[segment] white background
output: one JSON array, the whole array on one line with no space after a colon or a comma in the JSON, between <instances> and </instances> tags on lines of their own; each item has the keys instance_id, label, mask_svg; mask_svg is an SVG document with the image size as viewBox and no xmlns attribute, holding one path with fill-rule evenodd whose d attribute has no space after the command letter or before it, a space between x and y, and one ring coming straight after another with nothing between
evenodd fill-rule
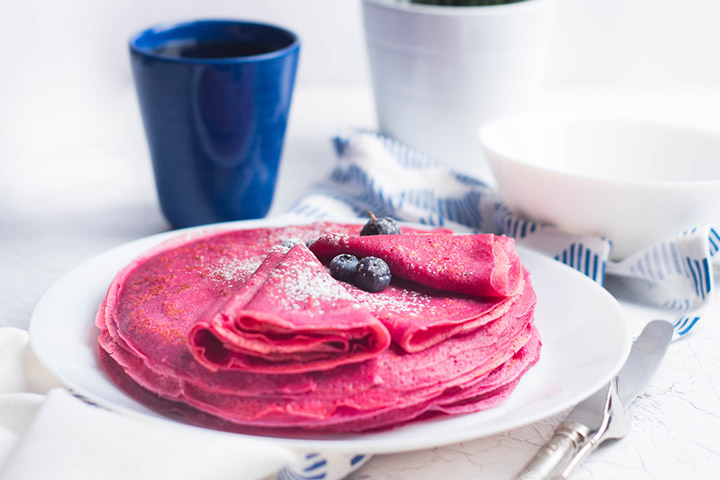
<instances>
[{"instance_id":1,"label":"white background","mask_svg":"<svg viewBox=\"0 0 720 480\"><path fill-rule=\"evenodd\" d=\"M12 172L4 171L2 157L23 152L30 157L47 157L59 148L68 148L67 130L72 127L80 136L90 122L100 122L113 113L115 99L133 93L126 45L129 34L156 22L214 17L243 18L277 23L298 32L303 41L297 86L333 84L369 84L369 76L363 36L360 0L1 0L0 17L0 188ZM621 88L702 90L720 88L720 3L716 0L558 0L549 47L545 86L555 88L583 86Z\"/></svg>"},{"instance_id":2,"label":"white background","mask_svg":"<svg viewBox=\"0 0 720 480\"><path fill-rule=\"evenodd\" d=\"M366 82L368 73L363 41L360 0L33 0L17 1L3 0L0 16L0 97L5 115L12 108L45 100L63 89L75 102L97 91L129 87L130 80L125 41L130 33L155 22L206 17L231 17L275 22L298 32L304 42L298 83L337 82ZM557 0L557 13L550 46L547 80L549 84L587 84L715 87L720 85L720 61L717 56L720 43L720 1L711 0Z\"/></svg>"},{"instance_id":3,"label":"white background","mask_svg":"<svg viewBox=\"0 0 720 480\"><path fill-rule=\"evenodd\" d=\"M369 76L363 36L360 0L1 0L0 16L0 182L3 176L2 157L28 149L28 155L50 155L36 144L67 145L54 137L58 125L73 126L79 134L87 127L87 122L101 122L113 109L113 100L132 91L126 41L130 34L151 24L164 21L214 17L243 18L277 23L298 32L303 41L297 86L325 84L369 84ZM556 0L556 12L549 47L545 87L583 86L621 88L702 90L720 88L720 1L710 0Z\"/></svg>"},{"instance_id":4,"label":"white background","mask_svg":"<svg viewBox=\"0 0 720 480\"><path fill-rule=\"evenodd\" d=\"M324 84L365 84L369 82L362 27L360 0L3 0L0 10L0 159L4 152L16 152L22 147L12 142L51 141L55 125L75 121L80 133L89 119L98 121L112 109L112 98L132 90L126 42L131 33L156 22L206 17L233 17L274 22L298 32L303 42L297 86ZM557 0L555 20L549 48L545 84L550 87L583 86L702 89L720 88L720 27L720 2L715 0Z\"/></svg>"}]
</instances>

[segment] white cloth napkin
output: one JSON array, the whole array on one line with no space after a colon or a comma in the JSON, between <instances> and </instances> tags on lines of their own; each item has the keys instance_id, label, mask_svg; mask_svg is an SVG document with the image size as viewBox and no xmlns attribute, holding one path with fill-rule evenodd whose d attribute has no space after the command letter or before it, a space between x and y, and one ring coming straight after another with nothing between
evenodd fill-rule
<instances>
[{"instance_id":1,"label":"white cloth napkin","mask_svg":"<svg viewBox=\"0 0 720 480\"><path fill-rule=\"evenodd\" d=\"M64 388L37 361L28 346L27 332L10 327L0 328L0 480L52 479L155 480L166 478L195 480L200 479L217 480L262 479L287 466L299 464L303 459L295 452L271 442L234 435L222 435L198 429L188 432L186 427L141 420L107 410L83 401Z\"/></svg>"},{"instance_id":2,"label":"white cloth napkin","mask_svg":"<svg viewBox=\"0 0 720 480\"><path fill-rule=\"evenodd\" d=\"M664 239L618 262L608 261L613 239L566 233L550 225L541 224L520 218L508 209L494 190L479 180L455 173L440 162L392 139L370 131L356 131L333 139L339 162L328 181L316 187L313 192L291 208L290 212L320 219L346 219L353 216L366 217L369 210L377 216L390 216L400 220L512 236L520 244L541 252L576 269L602 285L607 281L626 299L668 308L668 315L674 314L676 339L687 334L696 324L713 288L713 262L719 262L720 234L709 225L702 225L687 232L679 232L674 238Z\"/></svg>"}]
</instances>

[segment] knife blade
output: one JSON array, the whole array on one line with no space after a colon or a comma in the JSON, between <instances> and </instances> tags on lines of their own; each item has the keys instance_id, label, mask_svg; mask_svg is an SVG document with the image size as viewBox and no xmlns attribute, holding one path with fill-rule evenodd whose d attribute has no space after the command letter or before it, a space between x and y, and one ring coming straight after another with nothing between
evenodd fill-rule
<instances>
[{"instance_id":1,"label":"knife blade","mask_svg":"<svg viewBox=\"0 0 720 480\"><path fill-rule=\"evenodd\" d=\"M516 480L547 480L566 479L577 465L602 442L609 438L619 438L627 434L628 426L626 411L657 369L669 345L673 330L672 324L662 320L654 320L647 324L634 344L624 365L613 380L571 410L555 431L553 435L516 477Z\"/></svg>"}]
</instances>

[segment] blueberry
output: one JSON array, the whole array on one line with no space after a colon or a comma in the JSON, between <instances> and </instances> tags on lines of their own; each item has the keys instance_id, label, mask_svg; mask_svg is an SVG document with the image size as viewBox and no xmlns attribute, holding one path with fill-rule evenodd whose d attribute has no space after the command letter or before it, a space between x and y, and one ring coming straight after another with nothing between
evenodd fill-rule
<instances>
[{"instance_id":1,"label":"blueberry","mask_svg":"<svg viewBox=\"0 0 720 480\"><path fill-rule=\"evenodd\" d=\"M384 290L389 284L391 280L391 274L389 266L381 259L370 256L360 259L356 267L354 274L354 284L360 289L371 292L378 292Z\"/></svg>"},{"instance_id":2,"label":"blueberry","mask_svg":"<svg viewBox=\"0 0 720 480\"><path fill-rule=\"evenodd\" d=\"M371 219L364 225L360 233L361 236L380 235L386 235L401 234L401 229L396 220L390 217L375 218L375 215L370 212Z\"/></svg>"},{"instance_id":3,"label":"blueberry","mask_svg":"<svg viewBox=\"0 0 720 480\"><path fill-rule=\"evenodd\" d=\"M340 254L333 258L329 265L330 273L332 277L338 280L352 283L354 276L356 267L359 263L357 257L350 254Z\"/></svg>"}]
</instances>

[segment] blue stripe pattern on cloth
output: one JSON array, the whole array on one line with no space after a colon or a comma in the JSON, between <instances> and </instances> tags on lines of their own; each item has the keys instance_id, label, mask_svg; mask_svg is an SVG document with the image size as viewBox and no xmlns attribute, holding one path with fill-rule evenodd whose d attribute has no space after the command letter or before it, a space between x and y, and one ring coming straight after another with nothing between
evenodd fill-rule
<instances>
[{"instance_id":1,"label":"blue stripe pattern on cloth","mask_svg":"<svg viewBox=\"0 0 720 480\"><path fill-rule=\"evenodd\" d=\"M695 324L699 319L698 315L693 317L682 317L674 324L674 328L677 335L682 336L689 332Z\"/></svg>"},{"instance_id":2,"label":"blue stripe pattern on cloth","mask_svg":"<svg viewBox=\"0 0 720 480\"><path fill-rule=\"evenodd\" d=\"M291 467L287 467L281 470L276 476L276 480L338 480L344 478L348 475L362 466L370 457L369 455L359 454L334 453L330 452L324 453L314 453L305 454L299 464Z\"/></svg>"},{"instance_id":3,"label":"blue stripe pattern on cloth","mask_svg":"<svg viewBox=\"0 0 720 480\"><path fill-rule=\"evenodd\" d=\"M632 296L639 301L659 305L664 308L679 312L679 319L675 324L676 339L685 335L700 321L700 316L695 314L707 301L714 288L713 275L713 262L720 260L718 253L719 237L717 231L708 224L681 233L674 237L660 241L618 262L614 262L609 265L609 272L615 275L631 277L640 280L632 285Z\"/></svg>"},{"instance_id":4,"label":"blue stripe pattern on cloth","mask_svg":"<svg viewBox=\"0 0 720 480\"><path fill-rule=\"evenodd\" d=\"M297 203L289 212L313 218L342 220L351 217L366 217L369 210L378 216L391 216L400 220L435 226L442 226L460 231L502 234L515 238L519 244L545 254L582 273L603 286L607 275L620 277L633 282L632 291L638 301L676 311L686 317L695 318L686 314L701 307L707 300L713 288L712 262L720 259L720 234L710 226L700 226L669 239L664 239L618 262L609 261L612 240L591 235L576 235L561 231L553 226L521 218L507 208L494 190L483 182L453 171L437 160L376 132L361 130L338 136L332 140L339 161L328 179ZM697 322L678 322L677 332L687 333Z\"/></svg>"}]
</instances>

